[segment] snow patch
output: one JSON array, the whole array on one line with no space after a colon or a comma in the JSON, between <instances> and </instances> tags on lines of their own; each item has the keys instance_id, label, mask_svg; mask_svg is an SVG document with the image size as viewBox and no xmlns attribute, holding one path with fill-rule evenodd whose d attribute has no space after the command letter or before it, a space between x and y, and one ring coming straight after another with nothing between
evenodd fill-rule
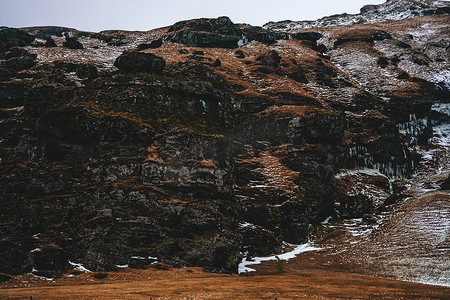
<instances>
[{"instance_id":1,"label":"snow patch","mask_svg":"<svg viewBox=\"0 0 450 300\"><path fill-rule=\"evenodd\" d=\"M80 263L76 263L69 261L69 264L73 266L74 268L75 269L82 272L86 272L90 273L93 271L91 271L86 268Z\"/></svg>"},{"instance_id":2,"label":"snow patch","mask_svg":"<svg viewBox=\"0 0 450 300\"><path fill-rule=\"evenodd\" d=\"M287 261L293 258L302 253L310 251L316 251L322 249L312 246L309 242L301 245L297 245L292 251L278 255L275 255L267 257L256 257L249 260L246 258L243 259L238 268L238 274L250 272L257 270L247 267L250 265L260 264L261 262L275 260L282 260Z\"/></svg>"}]
</instances>

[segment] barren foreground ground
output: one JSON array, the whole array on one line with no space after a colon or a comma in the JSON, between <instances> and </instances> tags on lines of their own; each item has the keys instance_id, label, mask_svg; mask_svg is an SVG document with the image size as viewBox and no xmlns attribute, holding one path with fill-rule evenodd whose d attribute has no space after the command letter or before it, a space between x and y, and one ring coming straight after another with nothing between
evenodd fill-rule
<instances>
[{"instance_id":1,"label":"barren foreground ground","mask_svg":"<svg viewBox=\"0 0 450 300\"><path fill-rule=\"evenodd\" d=\"M0 292L0 299L46 299L188 299L332 299L340 298L367 299L448 299L450 295L450 288L418 284L362 275L353 273L338 265L327 265L323 253L310 252L286 264L282 273L277 274L276 262L269 262L257 267L259 275L242 276L234 275L221 275L205 273L197 269L181 269L159 270L153 268L138 271L125 269L121 272L111 273L104 279L94 279L93 273L84 273L74 277L65 276L53 282L38 281L29 277L23 277L2 285Z\"/></svg>"}]
</instances>

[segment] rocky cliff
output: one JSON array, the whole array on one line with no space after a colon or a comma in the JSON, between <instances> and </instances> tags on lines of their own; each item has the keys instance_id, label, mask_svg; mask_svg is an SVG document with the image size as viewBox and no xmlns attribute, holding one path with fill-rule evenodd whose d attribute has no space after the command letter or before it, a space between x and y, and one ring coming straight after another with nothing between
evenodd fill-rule
<instances>
[{"instance_id":1,"label":"rocky cliff","mask_svg":"<svg viewBox=\"0 0 450 300\"><path fill-rule=\"evenodd\" d=\"M380 23L303 29L299 27L258 27L234 23L227 17L181 21L170 27L143 32L109 31L94 33L59 27L0 28L0 224L0 273L17 274L29 272L46 277L56 276L78 263L92 270L113 270L123 266L145 268L158 261L178 266L200 266L215 272L237 272L237 266L244 256L266 255L279 252L289 243L298 244L307 241L309 229L328 216L363 217L374 212L391 193L391 181L411 175L420 158L414 148L429 138L432 121L440 118L430 111L433 101L450 102L449 16L445 6L440 13L425 13L413 18ZM364 14L377 9L365 7Z\"/></svg>"}]
</instances>

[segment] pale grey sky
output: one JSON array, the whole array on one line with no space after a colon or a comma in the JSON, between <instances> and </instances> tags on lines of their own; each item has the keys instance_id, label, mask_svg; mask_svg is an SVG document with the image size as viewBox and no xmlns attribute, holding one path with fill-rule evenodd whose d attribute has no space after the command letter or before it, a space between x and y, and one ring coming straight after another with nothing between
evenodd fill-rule
<instances>
[{"instance_id":1,"label":"pale grey sky","mask_svg":"<svg viewBox=\"0 0 450 300\"><path fill-rule=\"evenodd\" d=\"M98 32L102 30L113 29L136 30L147 30L170 25L177 21L203 17L229 16L236 23L248 23L254 25L261 25L270 21L293 20L312 20L325 16L340 13L358 13L360 8L367 4L380 4L386 0L248 0L227 0L221 1L187 0L182 1L168 0L67 0L0 0L0 26L21 27L50 25L70 27L82 30Z\"/></svg>"}]
</instances>

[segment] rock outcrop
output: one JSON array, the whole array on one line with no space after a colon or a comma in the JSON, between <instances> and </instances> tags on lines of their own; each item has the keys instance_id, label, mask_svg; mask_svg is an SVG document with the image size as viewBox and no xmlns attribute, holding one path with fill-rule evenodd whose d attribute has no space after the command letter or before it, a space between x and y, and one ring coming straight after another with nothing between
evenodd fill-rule
<instances>
[{"instance_id":1,"label":"rock outcrop","mask_svg":"<svg viewBox=\"0 0 450 300\"><path fill-rule=\"evenodd\" d=\"M156 73L162 73L164 69L166 64L164 59L155 55L151 53L135 52L125 52L115 60L114 65L121 70L126 71L140 71Z\"/></svg>"},{"instance_id":2,"label":"rock outcrop","mask_svg":"<svg viewBox=\"0 0 450 300\"><path fill-rule=\"evenodd\" d=\"M97 34L83 33L68 28L0 29L0 193L1 197L0 272L5 280L11 275L32 272L38 276L55 277L79 264L93 271L114 270L121 266L144 268L158 261L177 266L198 266L210 271L235 273L241 258L279 253L287 243L299 244L307 241L310 228L330 216L345 218L363 217L403 198L396 183L391 196L390 181L411 175L420 159L414 147L427 141L434 120L445 117L431 115L430 108L435 97L442 97L450 86L444 74L449 67L448 44L439 41L448 34L448 15L433 14L410 21L276 32L262 28L234 24L226 17L178 22L170 28L144 32L106 31ZM78 39L84 47L43 47L42 41L64 37ZM426 23L434 29L425 36L420 34Z\"/></svg>"},{"instance_id":3,"label":"rock outcrop","mask_svg":"<svg viewBox=\"0 0 450 300\"><path fill-rule=\"evenodd\" d=\"M168 37L170 41L183 44L187 46L196 47L213 47L236 48L239 46L239 42L243 39L243 34L240 28L236 25L227 17L220 17L216 19L202 19L178 22L169 28L169 32L175 32Z\"/></svg>"}]
</instances>

